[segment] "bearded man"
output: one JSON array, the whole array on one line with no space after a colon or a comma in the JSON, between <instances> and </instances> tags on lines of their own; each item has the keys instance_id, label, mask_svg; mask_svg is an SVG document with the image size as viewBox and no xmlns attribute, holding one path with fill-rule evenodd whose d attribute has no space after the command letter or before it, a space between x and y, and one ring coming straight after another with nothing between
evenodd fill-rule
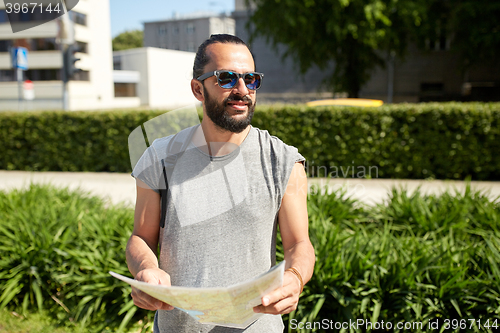
<instances>
[{"instance_id":1,"label":"bearded man","mask_svg":"<svg viewBox=\"0 0 500 333\"><path fill-rule=\"evenodd\" d=\"M167 332L283 332L282 315L295 310L304 285L311 278L315 260L314 250L309 239L307 205L307 179L304 169L304 159L295 148L287 145L267 132L251 126L256 100L256 91L262 85L263 74L255 71L254 59L247 45L239 38L229 35L213 35L199 47L195 59L191 84L193 94L203 104L203 118L200 126L191 129L190 146L176 163L174 172L168 181L169 192L164 220L160 221L160 199L157 180L161 177L161 167L151 168L148 173L135 167L133 175L137 180L137 198L133 233L127 245L127 264L136 280L157 284L190 287L225 287L251 279L269 270L275 263L277 228L279 224L286 263L282 286L261 298L262 304L255 307L254 312L265 314L244 329L201 324L186 313L133 288L132 295L135 304L142 308L155 311L154 333ZM173 135L156 141L148 149L152 159L158 164L157 152L166 148ZM159 246L160 250L159 261L156 254Z\"/></svg>"}]
</instances>

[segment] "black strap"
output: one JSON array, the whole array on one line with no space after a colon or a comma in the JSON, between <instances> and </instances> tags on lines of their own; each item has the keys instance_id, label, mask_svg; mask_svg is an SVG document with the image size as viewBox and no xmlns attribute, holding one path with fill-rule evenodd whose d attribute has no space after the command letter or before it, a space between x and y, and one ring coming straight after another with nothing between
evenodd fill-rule
<instances>
[{"instance_id":1,"label":"black strap","mask_svg":"<svg viewBox=\"0 0 500 333\"><path fill-rule=\"evenodd\" d=\"M160 221L160 228L164 228L165 224L166 214L166 209L167 199L166 201L168 190L168 184L165 164L163 158L161 161L162 165L163 175L165 182L165 189L160 189L161 208Z\"/></svg>"}]
</instances>

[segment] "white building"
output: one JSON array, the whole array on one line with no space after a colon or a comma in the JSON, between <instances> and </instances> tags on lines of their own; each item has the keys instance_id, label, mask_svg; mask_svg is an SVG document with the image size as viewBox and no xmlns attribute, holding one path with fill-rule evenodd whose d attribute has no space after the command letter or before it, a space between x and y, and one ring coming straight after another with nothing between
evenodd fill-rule
<instances>
[{"instance_id":1,"label":"white building","mask_svg":"<svg viewBox=\"0 0 500 333\"><path fill-rule=\"evenodd\" d=\"M198 103L193 94L190 87L190 83L192 78L192 69L196 53L147 47L113 52L114 74L115 90L116 96L137 96L140 100L140 105L155 108L166 108L171 109L184 106L191 104Z\"/></svg>"},{"instance_id":2,"label":"white building","mask_svg":"<svg viewBox=\"0 0 500 333\"><path fill-rule=\"evenodd\" d=\"M75 54L80 59L74 66L83 70L75 75L68 85L69 110L89 110L115 108L130 108L145 107L171 109L197 103L190 89L195 52L168 50L151 47L112 52L109 0L81 0L69 13L74 21L75 43L80 51ZM63 110L63 91L62 74L63 60L61 48L58 42L58 22L54 20L13 34L6 12L4 2L0 0L0 110ZM35 100L20 102L16 71L12 69L10 47L23 46L29 50L28 57L29 69L23 73L23 80L33 80ZM202 32L204 27L196 25L193 31ZM209 19L215 27L219 19ZM176 23L182 27L183 20Z\"/></svg>"},{"instance_id":3,"label":"white building","mask_svg":"<svg viewBox=\"0 0 500 333\"><path fill-rule=\"evenodd\" d=\"M61 78L62 54L60 47L56 42L58 31L58 22L54 20L20 32L13 33L7 17L4 2L0 0L0 110L37 109L62 109L62 94L63 90ZM139 106L139 98L114 98L113 71L109 0L81 0L70 13L74 22L75 38L79 51L76 56L81 59L75 66L84 70L76 75L68 84L69 104L69 110L96 109L118 107L128 107ZM15 71L11 67L9 48L15 46L23 46L29 49L28 58L29 71L24 72L23 81L28 79L34 82L35 97L34 101L26 101L19 107L18 85Z\"/></svg>"}]
</instances>

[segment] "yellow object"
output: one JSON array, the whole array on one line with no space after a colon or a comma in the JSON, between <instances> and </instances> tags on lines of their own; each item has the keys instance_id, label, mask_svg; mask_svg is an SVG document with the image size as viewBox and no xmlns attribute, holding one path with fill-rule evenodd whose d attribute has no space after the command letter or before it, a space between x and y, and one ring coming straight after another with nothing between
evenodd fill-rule
<instances>
[{"instance_id":1,"label":"yellow object","mask_svg":"<svg viewBox=\"0 0 500 333\"><path fill-rule=\"evenodd\" d=\"M329 106L331 105L346 106L373 107L378 107L384 104L382 100L365 99L353 98L340 98L336 99L328 99L312 101L305 104L308 106Z\"/></svg>"}]
</instances>

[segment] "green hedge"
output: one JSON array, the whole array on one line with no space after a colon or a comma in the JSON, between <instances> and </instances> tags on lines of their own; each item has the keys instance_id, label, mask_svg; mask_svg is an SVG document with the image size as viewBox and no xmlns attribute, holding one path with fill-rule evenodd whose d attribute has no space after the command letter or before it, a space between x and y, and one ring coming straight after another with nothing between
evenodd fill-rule
<instances>
[{"instance_id":1,"label":"green hedge","mask_svg":"<svg viewBox=\"0 0 500 333\"><path fill-rule=\"evenodd\" d=\"M474 180L500 180L500 103L431 103L427 104L399 104L373 108L326 107L310 108L303 106L264 106L257 108L252 125L267 130L287 143L296 146L308 161L308 171L311 176L355 177L462 179L470 177ZM159 111L108 111L102 112L76 112L0 113L0 139L3 144L0 148L0 169L15 170L66 171L96 171L131 172L127 138L131 131L146 121L163 113Z\"/></svg>"},{"instance_id":2,"label":"green hedge","mask_svg":"<svg viewBox=\"0 0 500 333\"><path fill-rule=\"evenodd\" d=\"M255 115L254 126L266 128L289 144L296 146L309 161L309 174L316 176L324 176L326 170L328 175L342 177L342 171L350 177L354 166L354 177L363 176L363 170L369 171L372 166L371 177L420 179L425 178L454 179L464 179L468 176L475 180L500 180L500 103L485 104L475 103L433 103L431 104L400 104L380 107L375 109L359 108L317 108L293 107L271 110Z\"/></svg>"}]
</instances>

